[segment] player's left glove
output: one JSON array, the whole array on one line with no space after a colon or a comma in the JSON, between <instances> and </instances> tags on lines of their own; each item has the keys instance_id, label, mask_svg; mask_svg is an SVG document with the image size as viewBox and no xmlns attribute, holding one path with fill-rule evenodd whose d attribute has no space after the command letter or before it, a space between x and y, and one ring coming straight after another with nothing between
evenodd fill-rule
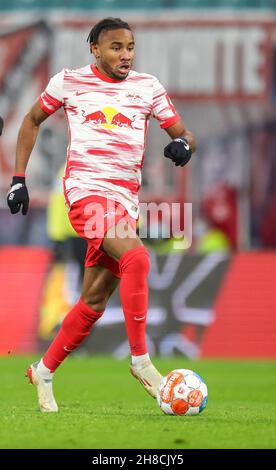
<instances>
[{"instance_id":1,"label":"player's left glove","mask_svg":"<svg viewBox=\"0 0 276 470\"><path fill-rule=\"evenodd\" d=\"M175 166L180 166L182 167L188 163L192 155L192 151L188 142L185 138L176 138L167 145L164 150L164 156L167 158L171 159L175 164Z\"/></svg>"}]
</instances>

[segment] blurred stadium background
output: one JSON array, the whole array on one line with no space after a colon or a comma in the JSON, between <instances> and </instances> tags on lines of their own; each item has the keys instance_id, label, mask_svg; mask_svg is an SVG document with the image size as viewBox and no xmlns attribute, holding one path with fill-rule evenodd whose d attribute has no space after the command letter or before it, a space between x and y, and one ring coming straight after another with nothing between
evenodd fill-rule
<instances>
[{"instance_id":1,"label":"blurred stadium background","mask_svg":"<svg viewBox=\"0 0 276 470\"><path fill-rule=\"evenodd\" d=\"M0 142L0 355L44 352L64 317L79 295L84 249L83 242L75 237L67 223L61 191L61 175L66 153L67 139L66 123L61 110L44 123L27 171L32 206L27 216L11 216L6 206L6 195L13 171L17 133L24 115L52 76L64 67L76 68L92 61L86 39L92 25L105 16L117 16L129 21L135 33L137 47L135 69L156 75L166 88L187 125L197 137L198 147L196 155L185 169L178 171L163 158L163 148L169 139L155 122L151 121L140 197L142 202L191 202L193 206L193 242L190 250L175 250L176 239L161 239L158 216L154 222L155 240L144 239L151 253L151 271L149 276L150 304L148 319L148 342L150 353L164 356L177 353L192 359L201 357L246 358L276 358L276 177L276 0L60 0L0 0L0 113L6 122ZM115 293L105 314L83 346L76 354L108 353L121 358L129 355L119 298Z\"/></svg>"}]
</instances>

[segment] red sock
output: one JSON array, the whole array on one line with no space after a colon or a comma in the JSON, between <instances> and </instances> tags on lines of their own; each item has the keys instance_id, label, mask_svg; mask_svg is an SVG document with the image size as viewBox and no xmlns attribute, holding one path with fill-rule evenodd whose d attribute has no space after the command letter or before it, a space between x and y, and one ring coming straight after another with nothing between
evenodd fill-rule
<instances>
[{"instance_id":1,"label":"red sock","mask_svg":"<svg viewBox=\"0 0 276 470\"><path fill-rule=\"evenodd\" d=\"M126 252L120 259L120 266L121 278L119 291L125 318L126 328L131 351L131 355L141 355L147 353L146 338L146 318L148 306L148 290L147 277L150 265L148 252L144 246L140 246Z\"/></svg>"},{"instance_id":2,"label":"red sock","mask_svg":"<svg viewBox=\"0 0 276 470\"><path fill-rule=\"evenodd\" d=\"M80 298L79 302L76 304L66 316L57 335L46 352L42 359L45 366L53 372L55 371L57 367L61 364L68 354L78 347L90 332L92 326L101 316L103 312L100 313L96 312L92 309Z\"/></svg>"}]
</instances>

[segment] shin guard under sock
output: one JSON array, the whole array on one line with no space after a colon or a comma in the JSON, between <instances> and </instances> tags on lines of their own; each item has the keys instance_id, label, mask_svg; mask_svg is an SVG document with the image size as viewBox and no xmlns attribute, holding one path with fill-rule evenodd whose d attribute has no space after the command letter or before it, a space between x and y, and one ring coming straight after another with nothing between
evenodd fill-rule
<instances>
[{"instance_id":1,"label":"shin guard under sock","mask_svg":"<svg viewBox=\"0 0 276 470\"><path fill-rule=\"evenodd\" d=\"M79 302L72 308L65 318L57 335L44 355L42 359L45 366L52 372L54 372L67 356L71 352L78 347L90 332L91 328L96 321L102 316L103 312L98 313L91 308L80 298Z\"/></svg>"},{"instance_id":2,"label":"shin guard under sock","mask_svg":"<svg viewBox=\"0 0 276 470\"><path fill-rule=\"evenodd\" d=\"M148 252L144 246L140 246L126 252L121 258L119 263L120 267L121 278L119 291L123 310L125 318L126 328L132 356L141 355L147 353L146 338L146 320L148 305L148 290L147 277L150 265Z\"/></svg>"}]
</instances>

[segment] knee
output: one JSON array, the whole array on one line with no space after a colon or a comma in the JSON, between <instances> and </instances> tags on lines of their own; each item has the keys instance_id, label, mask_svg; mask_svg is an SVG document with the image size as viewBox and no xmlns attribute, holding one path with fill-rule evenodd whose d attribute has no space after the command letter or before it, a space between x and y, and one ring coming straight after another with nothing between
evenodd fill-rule
<instances>
[{"instance_id":1,"label":"knee","mask_svg":"<svg viewBox=\"0 0 276 470\"><path fill-rule=\"evenodd\" d=\"M126 251L122 257L121 257L119 265L120 265L120 270L121 274L128 272L135 272L136 275L141 276L147 276L149 272L150 266L150 262L149 255L147 249L143 246L139 246L135 248L127 251Z\"/></svg>"}]
</instances>

